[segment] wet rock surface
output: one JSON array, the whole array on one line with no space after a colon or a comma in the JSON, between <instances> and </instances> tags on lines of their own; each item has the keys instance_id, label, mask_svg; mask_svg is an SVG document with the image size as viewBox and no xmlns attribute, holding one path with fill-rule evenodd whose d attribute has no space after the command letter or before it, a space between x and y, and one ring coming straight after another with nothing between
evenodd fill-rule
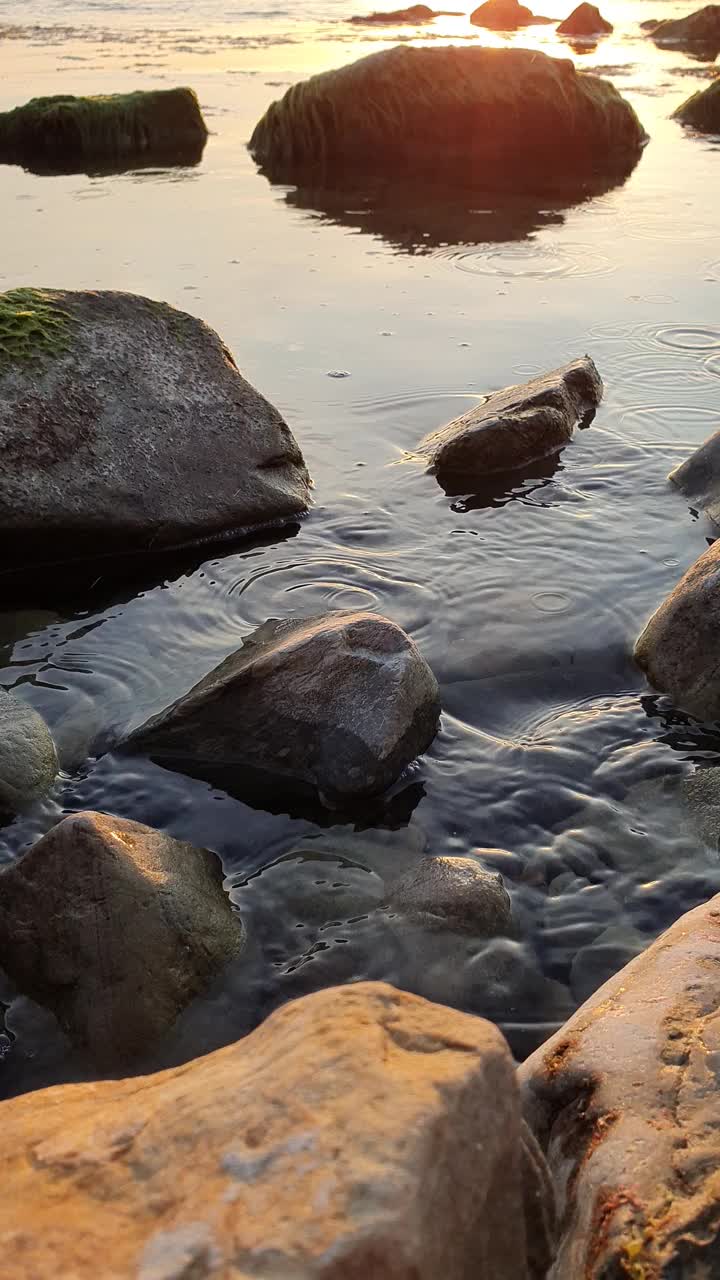
<instances>
[{"instance_id":1,"label":"wet rock surface","mask_svg":"<svg viewBox=\"0 0 720 1280\"><path fill-rule=\"evenodd\" d=\"M310 481L297 444L279 413L241 375L219 337L201 321L165 304L124 293L21 289L0 295L0 548L6 569L115 554L149 553L295 519L307 508Z\"/></svg>"},{"instance_id":2,"label":"wet rock surface","mask_svg":"<svg viewBox=\"0 0 720 1280\"><path fill-rule=\"evenodd\" d=\"M242 646L181 699L129 735L122 748L191 770L194 764L252 775L257 785L316 792L330 805L342 806L382 792L394 782L405 767L428 748L437 731L440 709L438 687L432 672L409 637L396 624L371 613L342 611L312 617L282 621L272 618L245 640Z\"/></svg>"},{"instance_id":3,"label":"wet rock surface","mask_svg":"<svg viewBox=\"0 0 720 1280\"><path fill-rule=\"evenodd\" d=\"M720 81L715 80L704 89L699 91L686 100L674 113L675 118L701 132L710 133L720 133ZM720 510L720 501L716 498L714 504L716 511ZM717 451L717 442L714 449ZM712 437L715 442L717 437Z\"/></svg>"},{"instance_id":4,"label":"wet rock surface","mask_svg":"<svg viewBox=\"0 0 720 1280\"><path fill-rule=\"evenodd\" d=\"M706 441L687 459L672 471L668 478L677 488L691 500L694 507L705 511L714 524L720 525L720 430ZM695 102L696 98L702 97L709 90L704 90L690 98L675 114L677 118L683 118L684 108Z\"/></svg>"},{"instance_id":5,"label":"wet rock surface","mask_svg":"<svg viewBox=\"0 0 720 1280\"><path fill-rule=\"evenodd\" d=\"M249 146L256 161L271 181L303 183L330 181L343 185L362 174L444 175L467 185L468 161L483 165L482 181L489 188L528 182L527 165L545 180L564 174L630 172L647 138L633 110L609 82L576 72L573 63L528 50L473 47L418 48L399 45L291 87L282 99L272 104L255 128Z\"/></svg>"},{"instance_id":6,"label":"wet rock surface","mask_svg":"<svg viewBox=\"0 0 720 1280\"><path fill-rule=\"evenodd\" d=\"M41 795L51 787L58 770L58 761L51 733L41 716L25 701L0 689L0 814L13 814Z\"/></svg>"},{"instance_id":7,"label":"wet rock surface","mask_svg":"<svg viewBox=\"0 0 720 1280\"><path fill-rule=\"evenodd\" d=\"M612 24L603 18L598 8L590 3L581 3L572 12L557 28L557 34L579 37L589 37L611 33L614 29Z\"/></svg>"},{"instance_id":8,"label":"wet rock surface","mask_svg":"<svg viewBox=\"0 0 720 1280\"><path fill-rule=\"evenodd\" d=\"M429 928L447 928L461 932L487 936L510 931L512 918L510 899L499 873L486 870L470 857L423 857L417 865L387 886L386 904L390 909L424 924Z\"/></svg>"},{"instance_id":9,"label":"wet rock surface","mask_svg":"<svg viewBox=\"0 0 720 1280\"><path fill-rule=\"evenodd\" d=\"M464 1280L471 1275L503 1280L542 1280L549 1260L555 1210L547 1170L536 1144L523 1127L512 1059L501 1035L492 1025L398 992L385 984L362 983L323 992L280 1009L247 1039L185 1066L151 1076L52 1089L3 1104L8 1179L0 1210L0 1237L7 1280L57 1273L96 1277L99 1256L107 1277L292 1275L299 1280L344 1280L351 1275L391 1280Z\"/></svg>"},{"instance_id":10,"label":"wet rock surface","mask_svg":"<svg viewBox=\"0 0 720 1280\"><path fill-rule=\"evenodd\" d=\"M0 965L21 991L53 1011L71 1039L103 1069L131 1062L154 1044L171 1028L178 1014L243 947L243 927L223 889L222 867L216 855L134 822L104 814L86 812L66 818L0 875Z\"/></svg>"},{"instance_id":11,"label":"wet rock surface","mask_svg":"<svg viewBox=\"0 0 720 1280\"><path fill-rule=\"evenodd\" d=\"M194 164L201 158L208 133L195 93L189 87L79 98L69 94L36 98L24 105L0 114L0 157L3 163L19 163L39 173L69 173L88 170L121 170L135 163Z\"/></svg>"},{"instance_id":12,"label":"wet rock surface","mask_svg":"<svg viewBox=\"0 0 720 1280\"><path fill-rule=\"evenodd\" d=\"M442 485L457 492L493 473L508 473L555 454L569 442L577 425L588 425L602 397L602 381L591 359L586 356L528 382L493 393L487 400L424 439L418 447L418 455L425 459Z\"/></svg>"},{"instance_id":13,"label":"wet rock surface","mask_svg":"<svg viewBox=\"0 0 720 1280\"><path fill-rule=\"evenodd\" d=\"M720 970L720 896L684 915L646 951L602 987L559 1031L518 1069L528 1121L548 1159L554 1179L561 1222L561 1245L549 1275L554 1280L628 1275L671 1280L715 1275L720 1225L720 1110L717 1091L717 1062L720 1045L718 986Z\"/></svg>"},{"instance_id":14,"label":"wet rock surface","mask_svg":"<svg viewBox=\"0 0 720 1280\"><path fill-rule=\"evenodd\" d=\"M653 687L668 695L677 708L702 720L714 720L720 718L720 674L717 657L720 634L720 541L716 541L689 569L672 592L651 617L635 645L634 657Z\"/></svg>"}]
</instances>

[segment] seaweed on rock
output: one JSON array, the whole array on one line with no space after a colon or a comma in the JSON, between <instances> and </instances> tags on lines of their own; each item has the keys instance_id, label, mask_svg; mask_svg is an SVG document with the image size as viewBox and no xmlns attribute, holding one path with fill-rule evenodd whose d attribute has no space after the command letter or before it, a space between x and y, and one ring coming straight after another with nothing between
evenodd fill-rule
<instances>
[{"instance_id":1,"label":"seaweed on rock","mask_svg":"<svg viewBox=\"0 0 720 1280\"><path fill-rule=\"evenodd\" d=\"M174 88L169 90L141 91L125 94L78 97L64 94L33 99L24 105L0 114L0 162L21 164L38 172L71 172L90 167L122 168L137 160L173 164L196 164L201 157L208 133L195 93L190 88Z\"/></svg>"},{"instance_id":2,"label":"seaweed on rock","mask_svg":"<svg viewBox=\"0 0 720 1280\"><path fill-rule=\"evenodd\" d=\"M38 360L69 349L73 319L69 313L56 304L50 291L33 288L16 288L0 295L0 369L20 363Z\"/></svg>"}]
</instances>

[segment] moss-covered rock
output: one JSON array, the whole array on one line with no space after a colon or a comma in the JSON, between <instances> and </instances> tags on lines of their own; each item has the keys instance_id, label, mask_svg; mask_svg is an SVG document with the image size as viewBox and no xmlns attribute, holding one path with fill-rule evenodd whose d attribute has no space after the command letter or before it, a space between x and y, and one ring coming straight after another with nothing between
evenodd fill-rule
<instances>
[{"instance_id":1,"label":"moss-covered rock","mask_svg":"<svg viewBox=\"0 0 720 1280\"><path fill-rule=\"evenodd\" d=\"M711 133L720 133L720 78L686 100L674 113L674 118L702 132Z\"/></svg>"},{"instance_id":2,"label":"moss-covered rock","mask_svg":"<svg viewBox=\"0 0 720 1280\"><path fill-rule=\"evenodd\" d=\"M17 288L0 295L0 369L19 363L33 362L47 358L68 348L71 339L72 319L69 313L56 304L51 294L45 290L30 288Z\"/></svg>"},{"instance_id":3,"label":"moss-covered rock","mask_svg":"<svg viewBox=\"0 0 720 1280\"><path fill-rule=\"evenodd\" d=\"M65 172L88 168L122 168L136 162L195 164L201 157L208 133L195 93L188 87L166 90L142 91L126 94L79 97L64 94L33 99L24 105L0 114L0 162L19 163L38 171Z\"/></svg>"},{"instance_id":4,"label":"moss-covered rock","mask_svg":"<svg viewBox=\"0 0 720 1280\"><path fill-rule=\"evenodd\" d=\"M530 9L519 3L519 0L484 0L483 4L473 11L470 17L470 22L474 25L494 30L507 31L519 29L527 26L552 24L554 20L550 18L534 14Z\"/></svg>"},{"instance_id":5,"label":"moss-covered rock","mask_svg":"<svg viewBox=\"0 0 720 1280\"><path fill-rule=\"evenodd\" d=\"M584 2L577 6L572 12L557 28L558 34L577 38L590 37L611 33L614 29L612 24L603 18L598 8L594 5Z\"/></svg>"},{"instance_id":6,"label":"moss-covered rock","mask_svg":"<svg viewBox=\"0 0 720 1280\"><path fill-rule=\"evenodd\" d=\"M496 179L506 183L514 165L519 179L526 183L530 166L542 173L630 171L646 138L633 109L609 82L577 72L572 63L527 50L471 47L418 48L403 46L375 54L291 87L282 99L272 104L254 130L249 149L272 180L298 182L314 177L343 183L360 173L446 174L466 178L469 170L491 187Z\"/></svg>"}]
</instances>

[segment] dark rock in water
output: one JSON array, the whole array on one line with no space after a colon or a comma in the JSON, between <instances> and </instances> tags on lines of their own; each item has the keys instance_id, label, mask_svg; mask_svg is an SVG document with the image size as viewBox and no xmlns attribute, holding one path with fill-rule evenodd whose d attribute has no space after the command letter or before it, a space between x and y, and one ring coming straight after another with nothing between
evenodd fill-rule
<instances>
[{"instance_id":1,"label":"dark rock in water","mask_svg":"<svg viewBox=\"0 0 720 1280\"><path fill-rule=\"evenodd\" d=\"M656 610L635 645L634 658L655 688L668 695L677 708L703 720L720 719L720 667L718 663L718 651L720 647L720 540L717 540L689 569L670 595Z\"/></svg>"},{"instance_id":2,"label":"dark rock in water","mask_svg":"<svg viewBox=\"0 0 720 1280\"><path fill-rule=\"evenodd\" d=\"M21 164L35 171L63 173L108 168L113 170L131 167L135 161L159 164L194 164L200 160L208 134L195 93L189 87L93 97L65 95L37 98L20 107L0 114L0 162Z\"/></svg>"},{"instance_id":3,"label":"dark rock in water","mask_svg":"<svg viewBox=\"0 0 720 1280\"><path fill-rule=\"evenodd\" d=\"M245 640L242 648L230 656L181 699L129 735L124 748L182 768L195 763L273 778L276 790L316 790L329 805L343 805L382 792L396 780L404 768L430 745L437 731L440 708L437 680L409 637L396 624L370 613L344 611L286 621L270 620Z\"/></svg>"},{"instance_id":4,"label":"dark rock in water","mask_svg":"<svg viewBox=\"0 0 720 1280\"><path fill-rule=\"evenodd\" d=\"M49 789L58 772L58 761L52 737L44 720L28 703L0 689L0 814L14 814Z\"/></svg>"},{"instance_id":5,"label":"dark rock in water","mask_svg":"<svg viewBox=\"0 0 720 1280\"><path fill-rule=\"evenodd\" d=\"M589 3L581 3L572 12L557 28L557 34L578 37L591 37L612 32L614 28L612 24L605 20L597 7Z\"/></svg>"},{"instance_id":6,"label":"dark rock in water","mask_svg":"<svg viewBox=\"0 0 720 1280\"><path fill-rule=\"evenodd\" d=\"M505 31L514 30L531 25L553 24L555 19L537 15L517 0L486 0L470 15L470 22L474 25L494 30Z\"/></svg>"},{"instance_id":7,"label":"dark rock in water","mask_svg":"<svg viewBox=\"0 0 720 1280\"><path fill-rule=\"evenodd\" d=\"M645 1280L676 1280L716 1276L720 1239L720 1109L717 1086L720 1031L720 896L682 917L651 946L606 983L568 1022L518 1069L527 1118L551 1167L562 1229L559 1249L549 1274L553 1280L607 1280L623 1276Z\"/></svg>"},{"instance_id":8,"label":"dark rock in water","mask_svg":"<svg viewBox=\"0 0 720 1280\"><path fill-rule=\"evenodd\" d=\"M715 80L705 88L697 92L685 101L673 114L673 118L678 119L684 124L706 133L720 133L720 80ZM720 494L717 495L715 504L717 510L720 505ZM716 442L715 453L718 447Z\"/></svg>"},{"instance_id":9,"label":"dark rock in water","mask_svg":"<svg viewBox=\"0 0 720 1280\"><path fill-rule=\"evenodd\" d=\"M425 458L440 483L456 492L467 491L473 484L494 473L508 473L556 453L569 442L577 425L588 425L602 397L603 385L593 361L587 355L536 379L494 393L483 403L425 438L418 448L419 456Z\"/></svg>"},{"instance_id":10,"label":"dark rock in water","mask_svg":"<svg viewBox=\"0 0 720 1280\"><path fill-rule=\"evenodd\" d=\"M652 27L647 23L642 24L655 42L683 51L694 53L710 61L714 60L720 50L720 4L710 4L688 16L683 18L662 20Z\"/></svg>"},{"instance_id":11,"label":"dark rock in water","mask_svg":"<svg viewBox=\"0 0 720 1280\"><path fill-rule=\"evenodd\" d=\"M105 1069L127 1062L145 1053L173 1024L179 1013L244 946L244 930L223 889L222 866L215 855L140 824L103 814L88 812L66 818L0 875L0 965L21 991L52 1010L69 1036Z\"/></svg>"},{"instance_id":12,"label":"dark rock in water","mask_svg":"<svg viewBox=\"0 0 720 1280\"><path fill-rule=\"evenodd\" d=\"M512 919L510 899L499 873L486 870L471 857L427 856L386 888L386 905L394 911L419 921L427 927L448 929L480 936L490 936L509 931Z\"/></svg>"},{"instance_id":13,"label":"dark rock in water","mask_svg":"<svg viewBox=\"0 0 720 1280\"><path fill-rule=\"evenodd\" d=\"M417 25L429 22L440 16L461 16L458 11L435 11L427 6L420 4L404 9L386 12L379 11L364 15L354 15L348 21L353 24L360 25L386 25L411 24Z\"/></svg>"},{"instance_id":14,"label":"dark rock in water","mask_svg":"<svg viewBox=\"0 0 720 1280\"><path fill-rule=\"evenodd\" d=\"M362 173L436 177L441 172L454 180L481 173L489 188L500 174L503 187L509 186L508 173L516 173L521 187L527 180L527 166L544 175L627 172L634 164L647 138L633 110L609 82L576 72L573 63L528 50L473 47L418 48L402 46L381 52L291 87L280 101L273 103L256 127L249 144L254 157L272 181L344 185Z\"/></svg>"},{"instance_id":15,"label":"dark rock in water","mask_svg":"<svg viewBox=\"0 0 720 1280\"><path fill-rule=\"evenodd\" d=\"M138 552L157 552L292 520L307 508L310 481L298 445L278 412L242 378L221 339L201 321L167 305L124 293L19 289L0 296L0 558L4 569Z\"/></svg>"},{"instance_id":16,"label":"dark rock in water","mask_svg":"<svg viewBox=\"0 0 720 1280\"><path fill-rule=\"evenodd\" d=\"M673 470L668 478L681 492L691 500L694 507L704 510L713 523L720 526L720 430L718 430L685 461ZM681 119L684 109L710 91L706 90L693 96L675 112L675 116ZM716 110L720 111L720 80L709 87L716 90L715 98ZM720 130L720 114L716 124ZM695 123L689 119L686 123Z\"/></svg>"}]
</instances>

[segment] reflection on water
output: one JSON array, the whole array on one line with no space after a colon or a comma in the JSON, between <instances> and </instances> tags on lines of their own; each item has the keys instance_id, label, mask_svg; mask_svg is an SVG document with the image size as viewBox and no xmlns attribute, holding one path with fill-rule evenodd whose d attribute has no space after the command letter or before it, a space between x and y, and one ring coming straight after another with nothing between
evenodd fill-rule
<instances>
[{"instance_id":1,"label":"reflection on water","mask_svg":"<svg viewBox=\"0 0 720 1280\"><path fill-rule=\"evenodd\" d=\"M334 192L273 187L255 170L245 146L256 120L287 83L396 41L394 32L367 34L344 23L359 0L304 0L292 10L271 0L261 13L206 0L37 0L31 26L22 0L6 0L1 108L70 86L78 94L191 82L214 129L200 164L190 169L52 178L5 167L2 283L125 288L193 309L221 332L245 373L282 410L302 445L316 485L314 509L293 535L199 550L159 564L112 565L68 583L1 580L0 684L14 686L47 717L57 741L63 770L50 797L0 830L0 861L10 861L66 812L99 807L218 851L251 940L248 953L183 1014L168 1042L142 1066L183 1059L242 1034L279 1001L326 983L379 976L498 1020L520 1056L557 1027L571 1009L682 911L720 889L717 842L690 824L684 786L693 769L720 761L717 735L651 696L630 658L634 636L714 532L666 482L667 473L718 426L718 330L717 153L668 119L704 67L654 45L637 24L657 12L650 0L602 5L616 32L578 57L636 102L652 141L627 180L603 186L464 193L388 182ZM374 608L408 629L439 678L444 714L439 738L380 807L353 823L184 776L111 750L121 734L184 693L268 617L308 614L335 607ZM484 492L447 494L409 458L421 438L492 392L588 351L598 364L607 392L591 430L577 433L560 458ZM513 902L513 931L492 940L423 930L384 908L384 885L419 856L468 855L502 874ZM2 1091L93 1071L73 1054L52 1017L0 981ZM408 40L474 40L576 55L546 27L507 38L474 30L465 17L440 19ZM547 11L564 18L571 4L547 2ZM664 4L673 17L696 5Z\"/></svg>"}]
</instances>

